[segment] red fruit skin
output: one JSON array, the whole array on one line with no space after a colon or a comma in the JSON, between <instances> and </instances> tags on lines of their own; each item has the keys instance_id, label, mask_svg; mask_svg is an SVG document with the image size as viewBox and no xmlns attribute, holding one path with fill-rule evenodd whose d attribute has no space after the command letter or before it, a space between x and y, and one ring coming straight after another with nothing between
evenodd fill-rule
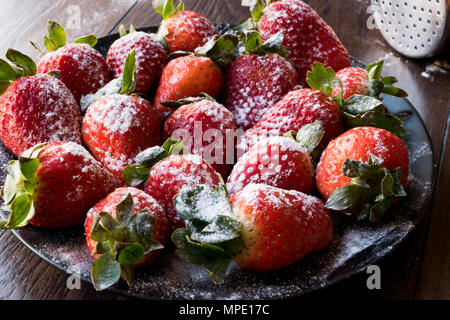
<instances>
[{"instance_id":1,"label":"red fruit skin","mask_svg":"<svg viewBox=\"0 0 450 320\"><path fill-rule=\"evenodd\" d=\"M33 197L35 208L35 215L30 223L36 227L48 229L59 229L82 224L86 217L87 211L98 201L104 197L116 187L117 181L89 152L80 145L70 142L56 142L48 145L39 153L38 158L40 162L36 174L38 184Z\"/></svg>"},{"instance_id":2,"label":"red fruit skin","mask_svg":"<svg viewBox=\"0 0 450 320\"><path fill-rule=\"evenodd\" d=\"M141 152L151 147L161 144L160 130L161 124L158 116L151 106L149 102L139 97L118 94L102 97L89 107L84 117L82 126L83 140L95 157L104 164L106 168L110 171L124 184L122 172L125 167L135 163L135 157Z\"/></svg>"},{"instance_id":3,"label":"red fruit skin","mask_svg":"<svg viewBox=\"0 0 450 320\"><path fill-rule=\"evenodd\" d=\"M186 152L198 155L204 159L218 172L225 178L230 170L230 164L234 162L234 133L237 129L236 121L232 113L222 105L218 103L206 100L202 100L191 104L182 106L169 116L165 123L163 135L165 140L171 137L176 140L182 139ZM230 137L230 140L233 144L231 150L227 149L227 133ZM227 161L227 156L228 152L232 152L228 157L229 161Z\"/></svg>"},{"instance_id":4,"label":"red fruit skin","mask_svg":"<svg viewBox=\"0 0 450 320\"><path fill-rule=\"evenodd\" d=\"M368 95L368 87L369 77L367 71L361 68L355 67L348 67L341 70L336 73L336 77L342 81L343 97L346 99L353 95L357 94L362 95ZM335 96L339 93L341 89L341 85L336 85L333 90L333 96Z\"/></svg>"},{"instance_id":5,"label":"red fruit skin","mask_svg":"<svg viewBox=\"0 0 450 320\"><path fill-rule=\"evenodd\" d=\"M220 185L220 180L219 175L207 162L197 155L173 155L160 161L151 169L148 180L145 187L145 192L154 198L160 203L170 220L172 230L185 227L183 219L178 215L174 209L173 200L174 196L178 194L183 187L194 187L201 184L214 188Z\"/></svg>"},{"instance_id":6,"label":"red fruit skin","mask_svg":"<svg viewBox=\"0 0 450 320\"><path fill-rule=\"evenodd\" d=\"M299 69L299 74L303 84L307 85L305 80L307 71L311 70L312 64L317 61L322 63L326 66L332 67L336 71L351 65L348 53L330 26L309 6L301 0L285 0L272 3L269 5L259 23L259 31L264 41L268 40L271 36L281 31L284 33L284 38L283 45L292 51L289 57Z\"/></svg>"},{"instance_id":7,"label":"red fruit skin","mask_svg":"<svg viewBox=\"0 0 450 320\"><path fill-rule=\"evenodd\" d=\"M151 239L158 242L164 246L166 242L169 234L169 222L162 208L157 202L156 200L142 191L131 187L126 188L121 188L117 189L90 209L85 222L86 243L91 253L94 251L97 242L91 238L92 229L95 216L99 215L102 212L108 212L116 219L116 206L130 193L134 201L133 214L146 210L153 217L155 222ZM147 254L133 266L139 268L147 266L152 262L153 262L161 250L156 250Z\"/></svg>"},{"instance_id":8,"label":"red fruit skin","mask_svg":"<svg viewBox=\"0 0 450 320\"><path fill-rule=\"evenodd\" d=\"M182 11L171 16L164 21L164 23L169 33L165 38L167 44L170 52L181 51L194 52L195 49L202 46L212 38L220 35L213 25L207 18L196 12L190 11Z\"/></svg>"},{"instance_id":9,"label":"red fruit skin","mask_svg":"<svg viewBox=\"0 0 450 320\"><path fill-rule=\"evenodd\" d=\"M115 41L111 46L107 55L107 62L111 69L115 78L118 78L122 76L125 62L128 54L135 50L136 54L136 86L135 93L139 93L146 94L157 85L163 69L167 61L167 53L162 45L148 34L143 32L134 32L123 37Z\"/></svg>"},{"instance_id":10,"label":"red fruit skin","mask_svg":"<svg viewBox=\"0 0 450 320\"><path fill-rule=\"evenodd\" d=\"M295 191L289 191L262 184L250 184L235 194L230 200L233 211L243 226L241 233L243 244L242 251L233 259L243 268L258 271L269 271L284 268L300 260L306 255L326 248L333 237L333 226L329 211L320 199Z\"/></svg>"},{"instance_id":11,"label":"red fruit skin","mask_svg":"<svg viewBox=\"0 0 450 320\"><path fill-rule=\"evenodd\" d=\"M250 149L247 153L242 156L234 167L227 181L227 188L231 196L232 195L247 185L252 183L269 185L283 189L290 190L294 190L309 194L315 189L315 174L314 165L310 155L301 145L292 138L278 137L272 137L259 142Z\"/></svg>"},{"instance_id":12,"label":"red fruit skin","mask_svg":"<svg viewBox=\"0 0 450 320\"><path fill-rule=\"evenodd\" d=\"M214 98L218 97L223 87L223 77L222 72L218 66L210 59L205 57L200 57L191 55L178 58L171 61L167 64L163 71L158 89L155 96L153 106L158 111L162 118L166 118L173 110L169 108L162 106L160 102L165 102L173 100L178 100L190 97L196 97L201 93L206 93Z\"/></svg>"},{"instance_id":13,"label":"red fruit skin","mask_svg":"<svg viewBox=\"0 0 450 320\"><path fill-rule=\"evenodd\" d=\"M276 54L263 55L249 54L245 54L237 59L229 68L227 71L224 89L224 96L225 106L232 111L236 118L237 123L240 128L246 130L254 126L268 109L281 99L285 94L294 89L298 82L298 74L294 66L287 60Z\"/></svg>"},{"instance_id":14,"label":"red fruit skin","mask_svg":"<svg viewBox=\"0 0 450 320\"><path fill-rule=\"evenodd\" d=\"M0 98L0 136L5 146L17 156L37 144L58 141L69 141L81 144L81 118L79 106L70 91L61 81L48 75L35 75L28 77L24 77L14 81Z\"/></svg>"},{"instance_id":15,"label":"red fruit skin","mask_svg":"<svg viewBox=\"0 0 450 320\"><path fill-rule=\"evenodd\" d=\"M41 58L37 67L37 74L44 74L53 71L59 71L61 80L71 91L78 103L80 103L81 97L86 95L95 93L101 88L105 86L111 79L111 74L108 66L105 60L101 54L87 44L82 44L72 43L64 46L53 52L48 53Z\"/></svg>"},{"instance_id":16,"label":"red fruit skin","mask_svg":"<svg viewBox=\"0 0 450 320\"><path fill-rule=\"evenodd\" d=\"M384 161L382 166L390 170L394 170L401 166L402 170L401 184L405 187L407 183L409 166L409 156L404 142L399 138L393 134L385 130L372 127L357 127L346 132L331 142L324 151L317 168L316 179L317 188L325 199L328 199L333 192L338 188L350 185L351 179L343 175L342 170L343 163L348 159L356 160L362 162L368 162L371 153Z\"/></svg>"},{"instance_id":17,"label":"red fruit skin","mask_svg":"<svg viewBox=\"0 0 450 320\"><path fill-rule=\"evenodd\" d=\"M332 139L336 137L344 131L342 120L342 115L338 104L329 96L316 90L308 89L302 89L289 93L281 100L267 111L255 126L245 132L238 144L238 155L241 155L259 141L271 136L280 136L292 130L297 131L307 124L313 123L318 120L322 121L325 133L322 141L325 145Z\"/></svg>"}]
</instances>

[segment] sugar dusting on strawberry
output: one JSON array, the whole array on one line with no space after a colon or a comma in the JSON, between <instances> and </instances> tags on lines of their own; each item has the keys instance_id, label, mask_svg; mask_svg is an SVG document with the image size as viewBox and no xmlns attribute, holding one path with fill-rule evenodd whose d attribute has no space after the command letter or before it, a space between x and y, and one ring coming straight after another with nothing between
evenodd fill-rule
<instances>
[{"instance_id":1,"label":"sugar dusting on strawberry","mask_svg":"<svg viewBox=\"0 0 450 320\"><path fill-rule=\"evenodd\" d=\"M224 90L224 99L226 107L230 109L235 115L238 126L245 130L255 125L266 111L297 85L298 81L298 75L293 65L282 57L276 54L267 55L247 54L237 59L230 67L227 72Z\"/></svg>"},{"instance_id":2,"label":"sugar dusting on strawberry","mask_svg":"<svg viewBox=\"0 0 450 320\"><path fill-rule=\"evenodd\" d=\"M321 62L337 71L350 65L348 53L330 26L309 6L301 0L286 0L275 2L269 5L259 23L259 29L264 41L280 31L284 32L284 40L283 45L291 50L290 59L296 64L299 69L300 76L304 83L306 73L316 61Z\"/></svg>"},{"instance_id":3,"label":"sugar dusting on strawberry","mask_svg":"<svg viewBox=\"0 0 450 320\"><path fill-rule=\"evenodd\" d=\"M152 109L150 103L143 99L138 97L117 94L106 96L97 100L94 104L89 107L83 120L83 139L93 154L98 159L120 179L122 179L122 172L123 168L134 163L135 156L142 151L150 147L160 144L160 124L158 116Z\"/></svg>"},{"instance_id":4,"label":"sugar dusting on strawberry","mask_svg":"<svg viewBox=\"0 0 450 320\"><path fill-rule=\"evenodd\" d=\"M246 131L246 132L237 146L240 152L246 151L257 142L271 136L280 136L292 130L297 131L305 125L314 122L318 120L322 121L324 128L324 133L323 143L326 144L332 139L343 132L342 115L339 107L335 101L327 95L315 90L307 89L302 89L289 93L281 100L267 111L255 126Z\"/></svg>"},{"instance_id":5,"label":"sugar dusting on strawberry","mask_svg":"<svg viewBox=\"0 0 450 320\"><path fill-rule=\"evenodd\" d=\"M149 34L142 32L133 32L122 37L114 42L109 49L107 56L107 62L114 74L115 79L122 76L125 61L129 53L135 50L136 68L136 85L135 92L146 94L157 85L167 58L167 54L163 46L158 42Z\"/></svg>"},{"instance_id":6,"label":"sugar dusting on strawberry","mask_svg":"<svg viewBox=\"0 0 450 320\"><path fill-rule=\"evenodd\" d=\"M6 147L12 151L15 155L19 155L24 151L39 143L58 141L69 141L81 143L80 109L72 94L61 81L48 75L36 75L28 77L21 78L13 82L0 98L0 135Z\"/></svg>"}]
</instances>

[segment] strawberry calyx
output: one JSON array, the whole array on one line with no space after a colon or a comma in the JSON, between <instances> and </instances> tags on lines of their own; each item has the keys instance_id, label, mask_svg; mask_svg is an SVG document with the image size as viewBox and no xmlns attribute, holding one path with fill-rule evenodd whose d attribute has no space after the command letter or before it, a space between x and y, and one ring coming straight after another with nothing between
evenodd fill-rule
<instances>
[{"instance_id":1,"label":"strawberry calyx","mask_svg":"<svg viewBox=\"0 0 450 320\"><path fill-rule=\"evenodd\" d=\"M48 53L49 52L55 51L62 47L66 46L67 37L66 33L63 27L58 23L54 21L48 20L47 27L48 35L44 37L44 46ZM83 36L75 40L73 43L86 44L93 47L97 44L97 38L93 33L89 35ZM30 41L31 45L37 50L39 51L42 56L46 53L34 42Z\"/></svg>"},{"instance_id":2,"label":"strawberry calyx","mask_svg":"<svg viewBox=\"0 0 450 320\"><path fill-rule=\"evenodd\" d=\"M109 212L101 212L95 216L90 237L97 242L93 255L97 255L91 269L91 278L95 289L99 291L107 288L118 282L121 276L131 285L133 278L135 264L150 252L164 248L160 243L152 240L153 227L155 222L153 217L147 211L143 211L133 214L133 199L130 193L116 206L116 219Z\"/></svg>"},{"instance_id":3,"label":"strawberry calyx","mask_svg":"<svg viewBox=\"0 0 450 320\"><path fill-rule=\"evenodd\" d=\"M226 188L223 184L214 189L204 185L200 185L190 188L183 188L174 198L174 206L176 211L184 220L186 224L186 228L176 229L172 235L172 240L177 248L176 252L179 257L190 263L200 265L205 269L212 280L216 283L220 283L224 278L230 264L233 258L239 251L242 245L241 234L240 236L241 225L234 215L230 206Z\"/></svg>"},{"instance_id":4,"label":"strawberry calyx","mask_svg":"<svg viewBox=\"0 0 450 320\"><path fill-rule=\"evenodd\" d=\"M233 32L228 32L223 35L219 37L216 36L212 38L202 46L195 49L194 53L186 51L176 51L169 54L168 60L172 60L180 57L187 56L195 56L206 57L210 59L224 72L225 72L230 64L235 60L236 56L235 51L238 46L239 42L239 37Z\"/></svg>"},{"instance_id":5,"label":"strawberry calyx","mask_svg":"<svg viewBox=\"0 0 450 320\"><path fill-rule=\"evenodd\" d=\"M129 34L137 32L133 24L130 24L130 27L128 33L124 25L123 24L119 26L119 33L120 37L123 37Z\"/></svg>"},{"instance_id":6,"label":"strawberry calyx","mask_svg":"<svg viewBox=\"0 0 450 320\"><path fill-rule=\"evenodd\" d=\"M264 14L265 9L272 3L278 1L276 0L242 0L242 6L248 7L250 8L251 16L250 23L257 24L261 19Z\"/></svg>"},{"instance_id":7,"label":"strawberry calyx","mask_svg":"<svg viewBox=\"0 0 450 320\"><path fill-rule=\"evenodd\" d=\"M403 90L392 85L398 82L397 78L392 76L382 77L381 76L382 69L384 64L384 60L380 60L380 61L367 65L367 71L369 76L369 80L368 87L369 96L378 98L381 93L392 96L404 98L409 95Z\"/></svg>"},{"instance_id":8,"label":"strawberry calyx","mask_svg":"<svg viewBox=\"0 0 450 320\"><path fill-rule=\"evenodd\" d=\"M214 98L209 95L205 93L200 93L198 97L189 97L184 99L161 102L161 106L162 105L169 108L176 109L177 109L185 105L187 105L198 102L208 100L206 101L217 102Z\"/></svg>"},{"instance_id":9,"label":"strawberry calyx","mask_svg":"<svg viewBox=\"0 0 450 320\"><path fill-rule=\"evenodd\" d=\"M381 100L375 97L355 94L346 99L343 98L343 85L341 80L337 78L334 70L330 67L326 67L321 63L315 62L312 67L311 71L308 71L306 80L308 84L312 89L317 90L333 98L340 107L343 114L344 124L349 128L368 126L384 129L393 133L402 139L407 138L408 132L403 125L403 121L399 118L389 113ZM333 89L336 84L341 87L339 93L333 97ZM371 70L377 69L379 67L372 67Z\"/></svg>"},{"instance_id":10,"label":"strawberry calyx","mask_svg":"<svg viewBox=\"0 0 450 320\"><path fill-rule=\"evenodd\" d=\"M308 152L315 161L318 161L325 147L322 142L324 134L323 122L319 120L314 122L303 126L298 132L290 131L284 134L284 137L292 138L302 145Z\"/></svg>"},{"instance_id":11,"label":"strawberry calyx","mask_svg":"<svg viewBox=\"0 0 450 320\"><path fill-rule=\"evenodd\" d=\"M36 172L40 163L37 157L46 144L39 144L22 153L18 160L13 160L9 163L7 176L4 185L0 191L0 195L4 202L3 210L11 212L7 220L0 220L0 229L15 229L25 227L35 215L34 194L35 194L38 182L36 176Z\"/></svg>"},{"instance_id":12,"label":"strawberry calyx","mask_svg":"<svg viewBox=\"0 0 450 320\"><path fill-rule=\"evenodd\" d=\"M283 30L271 36L268 40L263 43L262 38L258 31L254 30L245 30L235 31L233 32L238 36L243 46L243 53L251 53L261 55L273 54L277 54L285 58L289 57L290 51L288 48L282 46L284 39L284 35Z\"/></svg>"},{"instance_id":13,"label":"strawberry calyx","mask_svg":"<svg viewBox=\"0 0 450 320\"><path fill-rule=\"evenodd\" d=\"M151 169L155 164L164 159L172 155L180 155L184 154L184 146L181 140L176 140L169 138L161 147L157 146L148 149L142 152L136 156L136 164L124 168L123 173L123 178L127 184L134 187L138 186L147 181Z\"/></svg>"},{"instance_id":14,"label":"strawberry calyx","mask_svg":"<svg viewBox=\"0 0 450 320\"><path fill-rule=\"evenodd\" d=\"M371 222L376 222L384 215L393 200L406 196L406 193L401 183L402 169L400 167L394 170L390 171L382 166L383 160L371 154L367 163L354 160L348 159L343 164L342 171L345 176L351 178L350 184L344 187L337 188L331 195L326 204L327 208L338 211L342 211L351 214L357 213L358 220L368 220Z\"/></svg>"},{"instance_id":15,"label":"strawberry calyx","mask_svg":"<svg viewBox=\"0 0 450 320\"><path fill-rule=\"evenodd\" d=\"M173 0L153 0L152 3L153 7L156 12L162 16L163 20L165 20L170 17L177 13L178 13L184 10L184 5L183 1L180 0L178 6L175 7L174 2Z\"/></svg>"},{"instance_id":16,"label":"strawberry calyx","mask_svg":"<svg viewBox=\"0 0 450 320\"><path fill-rule=\"evenodd\" d=\"M231 33L225 33L225 34L217 38L217 36L212 38L203 46L195 49L195 54L199 56L204 56L209 58L217 64L221 70L225 72L230 64L234 61L236 57L235 52L238 46L239 42L239 38L235 34Z\"/></svg>"},{"instance_id":17,"label":"strawberry calyx","mask_svg":"<svg viewBox=\"0 0 450 320\"><path fill-rule=\"evenodd\" d=\"M22 77L35 75L37 70L35 62L28 56L16 50L10 48L7 50L6 57L10 62L10 63L0 58L0 95L3 94L12 82Z\"/></svg>"},{"instance_id":18,"label":"strawberry calyx","mask_svg":"<svg viewBox=\"0 0 450 320\"><path fill-rule=\"evenodd\" d=\"M97 100L102 97L111 95L116 94L133 95L132 94L136 88L137 83L136 80L136 51L134 50L128 54L124 65L122 77L117 78L112 80L106 85L95 93L82 96L80 104L81 110L83 113Z\"/></svg>"}]
</instances>

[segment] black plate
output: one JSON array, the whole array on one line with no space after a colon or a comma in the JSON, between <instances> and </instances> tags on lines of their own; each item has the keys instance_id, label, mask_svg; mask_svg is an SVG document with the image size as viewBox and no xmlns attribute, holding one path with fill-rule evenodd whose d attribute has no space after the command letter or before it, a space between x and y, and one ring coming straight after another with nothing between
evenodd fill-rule
<instances>
[{"instance_id":1,"label":"black plate","mask_svg":"<svg viewBox=\"0 0 450 320\"><path fill-rule=\"evenodd\" d=\"M427 213L433 193L436 170L433 165L433 153L429 135L421 118L408 100L389 97L383 98L390 112L407 117L404 123L410 134L406 141L410 157L410 171L407 189L408 197L390 209L390 213L379 225L358 224L346 217L334 214L335 235L333 241L327 249L307 257L298 263L281 271L262 273L245 271L233 263L223 284L215 286L202 269L188 264L178 258L171 247L162 253L157 261L148 268L137 273L134 285L129 289L122 282L110 290L133 297L152 299L272 299L299 296L303 294L321 289L356 274L386 255L399 245L413 230L418 223ZM39 256L60 269L70 273L79 272L84 280L90 281L90 266L92 259L85 245L84 233L81 227L68 230L49 232L30 227L12 232L24 243ZM14 156L2 145L0 146L1 182L5 178L7 164ZM118 38L118 34L100 38L96 47L104 56L112 42ZM217 25L222 31L228 29L230 25ZM154 33L157 27L142 29ZM354 59L353 64L359 66L363 65Z\"/></svg>"}]
</instances>

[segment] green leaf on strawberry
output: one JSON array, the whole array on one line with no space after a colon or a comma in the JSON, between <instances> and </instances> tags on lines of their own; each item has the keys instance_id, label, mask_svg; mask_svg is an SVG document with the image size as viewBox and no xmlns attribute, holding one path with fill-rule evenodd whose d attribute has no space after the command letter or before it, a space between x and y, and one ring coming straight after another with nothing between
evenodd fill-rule
<instances>
[{"instance_id":1,"label":"green leaf on strawberry","mask_svg":"<svg viewBox=\"0 0 450 320\"><path fill-rule=\"evenodd\" d=\"M113 285L119 280L121 275L131 285L133 273L133 266L137 263L147 254L155 250L159 250L163 248L161 244L151 239L153 231L154 222L154 218L145 211L133 214L133 199L130 193L116 206L116 219L110 213L102 212L95 217L91 233L91 238L98 242L95 249L95 254L99 255L95 260L92 266L91 272L91 276L94 286L98 290L103 290Z\"/></svg>"},{"instance_id":2,"label":"green leaf on strawberry","mask_svg":"<svg viewBox=\"0 0 450 320\"><path fill-rule=\"evenodd\" d=\"M206 270L213 281L217 283L222 281L230 263L234 255L238 253L241 243L240 233L241 227L239 222L233 214L229 203L229 199L221 192L213 189L204 185L200 185L190 188L183 188L180 192L174 199L174 206L177 212L184 220L187 228L176 230L171 237L177 248L176 253L183 259L191 263L200 265Z\"/></svg>"},{"instance_id":3,"label":"green leaf on strawberry","mask_svg":"<svg viewBox=\"0 0 450 320\"><path fill-rule=\"evenodd\" d=\"M393 133L402 139L406 138L409 134L403 124L403 121L394 115L388 113L386 108L381 101L373 97L358 95L353 95L346 100L342 108L345 125L350 128L362 126L370 126L384 129Z\"/></svg>"},{"instance_id":4,"label":"green leaf on strawberry","mask_svg":"<svg viewBox=\"0 0 450 320\"><path fill-rule=\"evenodd\" d=\"M209 58L215 62L224 72L230 64L234 61L235 57L235 52L239 42L239 38L235 35L231 33L226 33L218 38L212 38L203 46L195 49L195 55L205 56Z\"/></svg>"},{"instance_id":5,"label":"green leaf on strawberry","mask_svg":"<svg viewBox=\"0 0 450 320\"><path fill-rule=\"evenodd\" d=\"M142 152L136 156L136 164L128 166L123 170L123 176L126 183L131 186L137 186L147 181L151 167L163 159L171 155L175 155L184 154L184 146L182 141L169 138L161 147L157 146L148 149Z\"/></svg>"},{"instance_id":6,"label":"green leaf on strawberry","mask_svg":"<svg viewBox=\"0 0 450 320\"><path fill-rule=\"evenodd\" d=\"M319 160L320 156L324 149L324 145L322 144L322 140L324 135L323 122L318 120L313 123L308 124L303 126L297 133L293 131L288 132L283 136L294 139L302 145L308 152L315 161Z\"/></svg>"},{"instance_id":7,"label":"green leaf on strawberry","mask_svg":"<svg viewBox=\"0 0 450 320\"><path fill-rule=\"evenodd\" d=\"M43 39L45 49L49 52L55 51L67 44L67 37L66 32L62 26L58 23L54 21L48 20L47 27L48 35L44 37L44 41ZM97 39L94 34L90 34L81 37L75 40L74 43L87 44L93 48L97 43ZM30 41L31 45L37 50L38 50L41 55L45 55L46 52L39 47L34 41Z\"/></svg>"},{"instance_id":8,"label":"green leaf on strawberry","mask_svg":"<svg viewBox=\"0 0 450 320\"><path fill-rule=\"evenodd\" d=\"M38 182L36 178L36 174L39 164L37 157L39 153L46 145L40 144L26 151L20 156L18 160L14 160L9 163L8 170L8 174L5 180L5 183L0 192L0 196L4 199L4 210L11 212L7 221L0 221L0 229L12 229L21 228L28 225L29 221L33 218L35 213L34 206L33 196L36 190Z\"/></svg>"},{"instance_id":9,"label":"green leaf on strawberry","mask_svg":"<svg viewBox=\"0 0 450 320\"><path fill-rule=\"evenodd\" d=\"M326 203L326 207L333 210L346 212L352 214L359 211L358 220L368 220L371 222L376 222L385 214L389 205L394 200L406 196L404 189L400 182L402 173L400 168L390 171L383 167L381 159L371 155L367 163L349 159L344 162L342 170L344 175L352 179L350 184L335 190Z\"/></svg>"},{"instance_id":10,"label":"green leaf on strawberry","mask_svg":"<svg viewBox=\"0 0 450 320\"><path fill-rule=\"evenodd\" d=\"M322 63L314 62L312 70L307 73L307 83L313 89L318 90L332 97L333 88L336 84L340 85L341 89L338 95L333 97L340 107L343 114L344 125L349 128L364 126L371 126L387 130L395 134L403 140L409 133L403 125L403 121L397 117L388 113L386 108L383 104L381 100L374 96L354 95L351 96L345 101L342 96L342 82L336 76L335 72L331 67L325 68ZM382 82L374 79L381 77L380 73L383 64L382 62L368 66L369 74L372 78L371 85L375 86L379 84L383 85ZM392 83L397 80L391 77L386 80L387 83ZM399 88L391 87L384 87L384 89L391 90L396 90Z\"/></svg>"},{"instance_id":11,"label":"green leaf on strawberry","mask_svg":"<svg viewBox=\"0 0 450 320\"><path fill-rule=\"evenodd\" d=\"M75 40L74 43L80 43L87 44L92 47L94 47L97 43L98 42L97 38L94 34L90 34L90 35L83 36Z\"/></svg>"},{"instance_id":12,"label":"green leaf on strawberry","mask_svg":"<svg viewBox=\"0 0 450 320\"><path fill-rule=\"evenodd\" d=\"M183 1L180 1L177 7L174 6L173 0L153 0L152 4L155 11L161 15L164 21L165 20L175 14L184 10L184 5Z\"/></svg>"},{"instance_id":13,"label":"green leaf on strawberry","mask_svg":"<svg viewBox=\"0 0 450 320\"><path fill-rule=\"evenodd\" d=\"M403 98L409 95L403 90L392 85L398 82L397 78L390 76L386 77L382 77L381 74L384 63L381 59L380 61L368 65L367 70L369 77L369 81L368 88L370 96L378 98L381 93L388 95L399 97Z\"/></svg>"},{"instance_id":14,"label":"green leaf on strawberry","mask_svg":"<svg viewBox=\"0 0 450 320\"><path fill-rule=\"evenodd\" d=\"M2 59L0 59L0 95L3 94L12 82L17 79L24 76L30 76L36 74L36 65L32 59L16 50L12 49L7 49L6 57L13 65Z\"/></svg>"}]
</instances>

